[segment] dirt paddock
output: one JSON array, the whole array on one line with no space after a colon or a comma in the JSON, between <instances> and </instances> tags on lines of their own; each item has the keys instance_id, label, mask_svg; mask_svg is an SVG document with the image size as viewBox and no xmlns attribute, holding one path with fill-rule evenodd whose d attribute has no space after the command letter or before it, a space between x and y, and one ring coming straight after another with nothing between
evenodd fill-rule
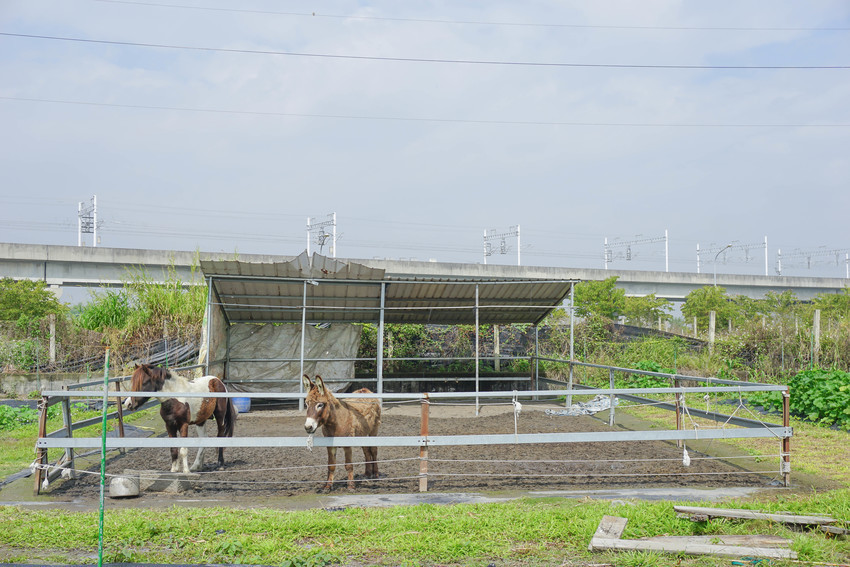
<instances>
[{"instance_id":1,"label":"dirt paddock","mask_svg":"<svg viewBox=\"0 0 850 567\"><path fill-rule=\"evenodd\" d=\"M429 449L429 492L541 491L641 487L767 487L775 480L689 450L691 466L683 466L683 452L672 443L656 441L433 447ZM225 470L214 471L217 449L206 450L204 472L189 493L193 498L238 501L240 497L282 497L316 493L325 482L327 457L325 448L307 449L303 413L293 410L258 410L239 415L236 425L236 437L305 437L304 448L225 448ZM419 447L382 447L378 449L380 479L363 479L364 464L355 465L356 494L411 494L419 491ZM514 434L514 414L509 406L486 406L476 418L472 406L431 406L430 429L431 435ZM517 421L517 433L538 433L611 431L606 422L592 417L549 416L540 408L525 403ZM122 474L126 469L170 471L170 456L168 448L128 450L123 456L114 452L107 462L107 474ZM420 428L419 406L388 406L384 411L380 434L394 436L418 436ZM83 499L98 497L99 474L83 474L78 479L54 484L47 493L60 498ZM347 493L342 449L338 449L335 493ZM144 498L174 499L174 494L144 492ZM165 436L158 414L153 422L156 436ZM363 452L355 447L352 458L359 464L363 459ZM99 473L99 462L88 470ZM207 435L215 435L213 428L208 424ZM190 450L190 464L195 452Z\"/></svg>"}]
</instances>

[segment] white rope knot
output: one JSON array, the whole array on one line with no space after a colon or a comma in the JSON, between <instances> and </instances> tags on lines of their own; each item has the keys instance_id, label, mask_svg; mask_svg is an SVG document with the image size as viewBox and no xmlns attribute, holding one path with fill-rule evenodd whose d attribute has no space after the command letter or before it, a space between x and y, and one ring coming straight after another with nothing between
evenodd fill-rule
<instances>
[{"instance_id":1,"label":"white rope knot","mask_svg":"<svg viewBox=\"0 0 850 567\"><path fill-rule=\"evenodd\" d=\"M306 446L310 452L313 448L313 440L314 436L313 434L309 434L306 440Z\"/></svg>"},{"instance_id":2,"label":"white rope knot","mask_svg":"<svg viewBox=\"0 0 850 567\"><path fill-rule=\"evenodd\" d=\"M683 466L688 467L690 466L691 460L687 450L686 446L684 446L683 455Z\"/></svg>"}]
</instances>

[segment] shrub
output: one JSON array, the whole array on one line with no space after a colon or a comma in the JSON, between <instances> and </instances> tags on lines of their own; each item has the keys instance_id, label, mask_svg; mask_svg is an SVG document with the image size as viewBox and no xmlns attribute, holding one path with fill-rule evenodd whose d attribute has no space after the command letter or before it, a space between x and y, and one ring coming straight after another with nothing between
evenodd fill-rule
<instances>
[{"instance_id":1,"label":"shrub","mask_svg":"<svg viewBox=\"0 0 850 567\"><path fill-rule=\"evenodd\" d=\"M800 372L789 381L791 395L789 407L791 413L817 423L836 426L850 430L850 373L837 370L827 370L815 369ZM756 393L750 396L750 402L762 405L769 410L780 410L782 406L782 392L768 392L766 393Z\"/></svg>"}]
</instances>

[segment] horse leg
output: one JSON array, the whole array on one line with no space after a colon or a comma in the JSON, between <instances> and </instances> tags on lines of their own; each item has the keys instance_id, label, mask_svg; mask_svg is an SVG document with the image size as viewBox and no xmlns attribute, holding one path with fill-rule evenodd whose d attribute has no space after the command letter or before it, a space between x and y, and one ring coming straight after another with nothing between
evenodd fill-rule
<instances>
[{"instance_id":1,"label":"horse leg","mask_svg":"<svg viewBox=\"0 0 850 567\"><path fill-rule=\"evenodd\" d=\"M328 474L326 483L323 490L330 491L334 480L335 467L336 459L335 460L336 451L336 447L327 447L328 459Z\"/></svg>"},{"instance_id":2,"label":"horse leg","mask_svg":"<svg viewBox=\"0 0 850 567\"><path fill-rule=\"evenodd\" d=\"M179 449L176 447L171 447L170 450L171 458L172 462L171 467L171 472L178 472L179 468ZM170 438L176 438L178 435L178 428L169 421L166 421L166 429L167 433Z\"/></svg>"},{"instance_id":3,"label":"horse leg","mask_svg":"<svg viewBox=\"0 0 850 567\"><path fill-rule=\"evenodd\" d=\"M190 473L190 469L188 463L188 447L179 447L179 454L180 462L182 466L182 471L186 474ZM179 429L180 436L183 438L188 438L188 423L183 423ZM173 462L172 468L172 472L179 472L174 469L175 462Z\"/></svg>"},{"instance_id":4,"label":"horse leg","mask_svg":"<svg viewBox=\"0 0 850 567\"><path fill-rule=\"evenodd\" d=\"M355 487L354 482L354 467L352 463L352 447L344 447L345 465L344 465L347 472L348 484L348 491L354 491Z\"/></svg>"},{"instance_id":5,"label":"horse leg","mask_svg":"<svg viewBox=\"0 0 850 567\"><path fill-rule=\"evenodd\" d=\"M230 399L220 399L219 403L223 401L224 403L218 406L214 414L216 420L218 437L233 437L233 421L235 418L235 407ZM224 469L223 447L218 447L218 469Z\"/></svg>"},{"instance_id":6,"label":"horse leg","mask_svg":"<svg viewBox=\"0 0 850 567\"><path fill-rule=\"evenodd\" d=\"M189 471L196 471L201 469L203 465L203 456L205 448L201 446L198 449L196 457L192 465L189 469ZM205 438L205 429L204 424L196 424L195 429L198 438Z\"/></svg>"}]
</instances>

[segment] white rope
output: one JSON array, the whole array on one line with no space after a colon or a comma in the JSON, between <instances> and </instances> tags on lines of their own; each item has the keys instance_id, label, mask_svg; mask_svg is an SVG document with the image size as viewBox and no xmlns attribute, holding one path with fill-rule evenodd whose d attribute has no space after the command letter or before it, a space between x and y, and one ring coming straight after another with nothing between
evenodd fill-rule
<instances>
[{"instance_id":1,"label":"white rope","mask_svg":"<svg viewBox=\"0 0 850 567\"><path fill-rule=\"evenodd\" d=\"M441 459L429 458L427 461L437 463L464 463L487 464L575 464L602 463L653 463L678 462L682 459L676 458L642 459L594 459L593 461L583 460L510 460L488 459ZM724 461L732 459L750 459L763 458L763 456L747 455L737 455L739 456L719 457L692 457L692 461Z\"/></svg>"},{"instance_id":2,"label":"white rope","mask_svg":"<svg viewBox=\"0 0 850 567\"><path fill-rule=\"evenodd\" d=\"M519 473L496 475L489 473L441 473L429 471L428 476L459 477L490 477L497 476L531 478L558 478L581 477L589 478L604 477L626 478L637 477L703 476L738 475L760 475L764 473L756 471L703 472L699 472L683 473L679 472L671 473L644 473L640 472L626 473L576 473L568 472L552 474L539 474Z\"/></svg>"}]
</instances>

